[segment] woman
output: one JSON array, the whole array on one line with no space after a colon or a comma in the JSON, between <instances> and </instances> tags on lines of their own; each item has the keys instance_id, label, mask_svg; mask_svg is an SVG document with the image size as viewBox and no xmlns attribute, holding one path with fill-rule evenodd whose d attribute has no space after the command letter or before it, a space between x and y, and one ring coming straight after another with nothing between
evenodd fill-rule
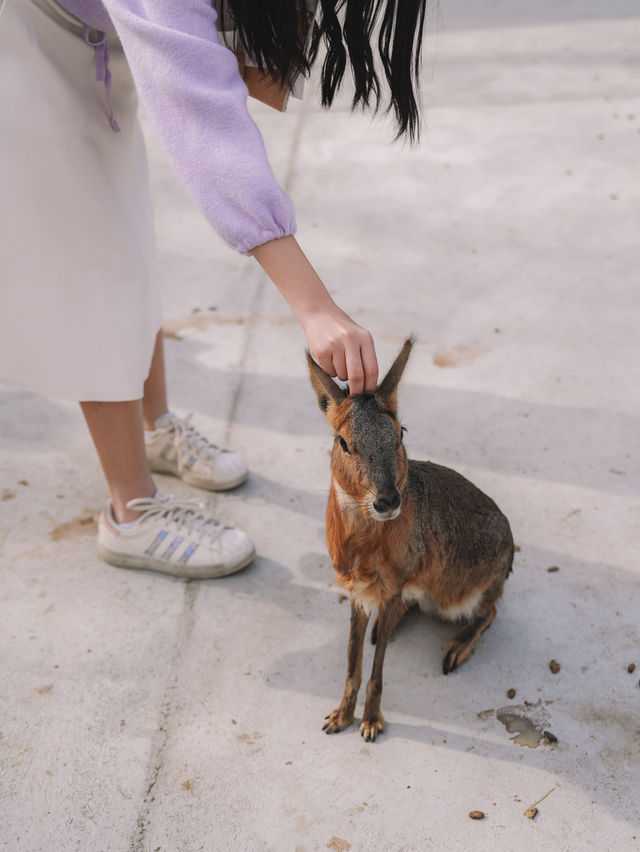
<instances>
[{"instance_id":1,"label":"woman","mask_svg":"<svg viewBox=\"0 0 640 852\"><path fill-rule=\"evenodd\" d=\"M187 578L223 576L249 564L255 551L247 534L221 525L189 501L180 501L157 492L150 470L174 473L194 485L215 490L234 487L246 479L247 469L240 457L213 446L189 424L171 415L167 404L158 293L153 276L153 232L143 139L136 115L136 90L176 172L219 235L235 250L253 256L285 298L303 328L311 352L327 373L349 381L352 394L375 390L378 367L372 337L335 304L296 241L293 206L272 175L259 132L246 110L246 90L234 54L218 42L215 12L206 0L62 0L0 0L1 257L0 382L80 402L108 484L110 499L99 523L99 551L112 564L157 570ZM425 0L388 0L322 0L310 54L314 59L323 40L327 49L322 71L323 103L330 105L350 62L355 82L354 106L385 103L394 112L400 132L415 137L419 121L415 97ZM243 43L261 70L282 81L308 71L310 65L295 0L226 0ZM374 68L373 27L381 24L376 50L382 62L382 80ZM343 23L335 11L344 5Z\"/></svg>"}]
</instances>

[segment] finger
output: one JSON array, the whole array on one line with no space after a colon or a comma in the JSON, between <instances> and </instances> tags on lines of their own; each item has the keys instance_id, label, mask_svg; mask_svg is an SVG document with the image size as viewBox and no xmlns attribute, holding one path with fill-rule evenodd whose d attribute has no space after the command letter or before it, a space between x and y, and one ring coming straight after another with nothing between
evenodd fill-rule
<instances>
[{"instance_id":1,"label":"finger","mask_svg":"<svg viewBox=\"0 0 640 852\"><path fill-rule=\"evenodd\" d=\"M346 381L349 377L348 364L346 358L344 349L341 348L333 352L333 365L335 372L331 375L335 375L342 381Z\"/></svg>"},{"instance_id":2,"label":"finger","mask_svg":"<svg viewBox=\"0 0 640 852\"><path fill-rule=\"evenodd\" d=\"M311 354L316 362L329 376L334 377L337 375L333 362L332 354L330 350L318 350L312 349Z\"/></svg>"},{"instance_id":3,"label":"finger","mask_svg":"<svg viewBox=\"0 0 640 852\"><path fill-rule=\"evenodd\" d=\"M346 355L346 359L349 387L349 391L351 395L363 394L365 387L365 374L361 354L360 345L357 343L348 349Z\"/></svg>"},{"instance_id":4,"label":"finger","mask_svg":"<svg viewBox=\"0 0 640 852\"><path fill-rule=\"evenodd\" d=\"M375 392L377 387L379 371L375 348L372 337L368 334L367 339L361 347L361 358L364 370L364 392L371 393Z\"/></svg>"}]
</instances>

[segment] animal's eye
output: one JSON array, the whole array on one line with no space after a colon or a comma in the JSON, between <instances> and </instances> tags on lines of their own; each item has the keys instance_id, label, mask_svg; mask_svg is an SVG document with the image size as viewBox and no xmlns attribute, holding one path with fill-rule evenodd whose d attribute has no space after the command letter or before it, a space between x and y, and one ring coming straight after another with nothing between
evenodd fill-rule
<instances>
[{"instance_id":1,"label":"animal's eye","mask_svg":"<svg viewBox=\"0 0 640 852\"><path fill-rule=\"evenodd\" d=\"M351 454L347 444L343 437L339 435L338 438L339 443L343 451L348 454Z\"/></svg>"},{"instance_id":2,"label":"animal's eye","mask_svg":"<svg viewBox=\"0 0 640 852\"><path fill-rule=\"evenodd\" d=\"M407 430L406 427L402 426L401 428L400 439L401 443L403 440L404 434Z\"/></svg>"}]
</instances>

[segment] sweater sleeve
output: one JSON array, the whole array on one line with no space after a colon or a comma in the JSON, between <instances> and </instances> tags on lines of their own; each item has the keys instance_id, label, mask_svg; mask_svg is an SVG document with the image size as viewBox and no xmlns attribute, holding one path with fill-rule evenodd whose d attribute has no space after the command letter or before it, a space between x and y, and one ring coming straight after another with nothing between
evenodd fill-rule
<instances>
[{"instance_id":1,"label":"sweater sleeve","mask_svg":"<svg viewBox=\"0 0 640 852\"><path fill-rule=\"evenodd\" d=\"M216 27L216 13L206 0L103 0L121 41L137 88L153 127L178 177L223 240L242 254L262 243L296 232L293 204L276 182L269 164L261 135L247 110L247 90L238 70L236 56L219 42Z\"/></svg>"}]
</instances>

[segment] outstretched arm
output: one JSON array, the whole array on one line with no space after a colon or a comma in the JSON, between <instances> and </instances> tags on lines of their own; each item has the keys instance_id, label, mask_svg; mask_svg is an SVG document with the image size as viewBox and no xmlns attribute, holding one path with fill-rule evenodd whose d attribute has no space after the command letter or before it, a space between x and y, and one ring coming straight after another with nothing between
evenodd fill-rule
<instances>
[{"instance_id":1,"label":"outstretched arm","mask_svg":"<svg viewBox=\"0 0 640 852\"><path fill-rule=\"evenodd\" d=\"M369 332L357 324L345 313L336 304L293 236L286 236L255 247L251 252L285 299L303 328L311 354L328 374L349 381L350 393L357 394L376 391L378 368L373 340Z\"/></svg>"}]
</instances>

